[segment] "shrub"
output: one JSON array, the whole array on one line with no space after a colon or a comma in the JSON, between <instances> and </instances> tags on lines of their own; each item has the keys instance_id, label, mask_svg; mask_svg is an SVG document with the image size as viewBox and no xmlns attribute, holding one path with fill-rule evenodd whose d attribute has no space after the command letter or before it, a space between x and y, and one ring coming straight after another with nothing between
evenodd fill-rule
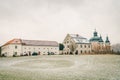
<instances>
[{"instance_id":1,"label":"shrub","mask_svg":"<svg viewBox=\"0 0 120 80\"><path fill-rule=\"evenodd\" d=\"M38 55L35 51L34 53L33 51L32 56L37 56Z\"/></svg>"}]
</instances>

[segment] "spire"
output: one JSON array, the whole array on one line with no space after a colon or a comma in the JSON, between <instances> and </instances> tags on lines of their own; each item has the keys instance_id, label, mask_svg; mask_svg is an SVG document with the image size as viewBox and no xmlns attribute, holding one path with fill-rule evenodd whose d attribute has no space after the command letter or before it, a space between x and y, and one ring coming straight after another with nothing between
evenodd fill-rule
<instances>
[{"instance_id":1,"label":"spire","mask_svg":"<svg viewBox=\"0 0 120 80\"><path fill-rule=\"evenodd\" d=\"M106 40L105 43L110 43L108 36L106 36Z\"/></svg>"},{"instance_id":2,"label":"spire","mask_svg":"<svg viewBox=\"0 0 120 80\"><path fill-rule=\"evenodd\" d=\"M98 36L95 28L94 34L93 32L94 37Z\"/></svg>"}]
</instances>

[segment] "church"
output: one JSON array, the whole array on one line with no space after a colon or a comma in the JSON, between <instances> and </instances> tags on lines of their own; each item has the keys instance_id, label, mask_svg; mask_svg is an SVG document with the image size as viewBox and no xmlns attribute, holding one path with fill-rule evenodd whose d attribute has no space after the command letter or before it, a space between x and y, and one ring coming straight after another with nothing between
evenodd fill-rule
<instances>
[{"instance_id":1,"label":"church","mask_svg":"<svg viewBox=\"0 0 120 80\"><path fill-rule=\"evenodd\" d=\"M89 54L105 54L106 52L106 54L111 52L111 46L110 41L108 36L106 36L106 40L104 42L101 35L99 37L97 32L96 29L93 33L93 37L88 40L88 39L78 34L67 34L67 35L64 40L63 42L64 48L62 53L59 54L64 54L68 55L73 54L74 55Z\"/></svg>"},{"instance_id":2,"label":"church","mask_svg":"<svg viewBox=\"0 0 120 80\"><path fill-rule=\"evenodd\" d=\"M92 50L92 53L96 54L100 54L109 53L111 52L111 46L108 36L106 36L106 40L104 42L101 35L99 37L97 32L96 29L93 33L93 37L89 40L91 44L92 48L91 46Z\"/></svg>"}]
</instances>

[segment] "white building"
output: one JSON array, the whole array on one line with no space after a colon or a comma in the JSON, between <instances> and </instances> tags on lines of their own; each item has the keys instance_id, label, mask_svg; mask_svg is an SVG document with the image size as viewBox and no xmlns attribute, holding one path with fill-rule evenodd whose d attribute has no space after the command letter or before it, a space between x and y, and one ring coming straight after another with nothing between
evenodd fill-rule
<instances>
[{"instance_id":1,"label":"white building","mask_svg":"<svg viewBox=\"0 0 120 80\"><path fill-rule=\"evenodd\" d=\"M88 38L85 38L77 34L67 34L67 35L64 40L63 43L63 44L65 47L63 51L63 54L77 54L75 55L84 54L90 54L91 52L91 43L86 39Z\"/></svg>"},{"instance_id":2,"label":"white building","mask_svg":"<svg viewBox=\"0 0 120 80\"><path fill-rule=\"evenodd\" d=\"M9 56L17 55L18 56L27 54L25 55L33 55L31 54L36 53L40 55L47 55L49 51L50 54L52 52L54 54L59 54L59 46L57 42L55 41L47 41L33 40L28 40L18 39L15 39L11 40L6 43L2 46L2 53L1 51L2 55Z\"/></svg>"}]
</instances>

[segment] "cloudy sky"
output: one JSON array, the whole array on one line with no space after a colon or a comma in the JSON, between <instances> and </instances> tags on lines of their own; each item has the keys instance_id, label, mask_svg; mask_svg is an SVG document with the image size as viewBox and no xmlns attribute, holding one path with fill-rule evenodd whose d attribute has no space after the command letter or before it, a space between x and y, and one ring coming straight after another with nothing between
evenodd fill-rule
<instances>
[{"instance_id":1,"label":"cloudy sky","mask_svg":"<svg viewBox=\"0 0 120 80\"><path fill-rule=\"evenodd\" d=\"M97 32L102 35L104 40L105 40L106 35L108 35L110 39L112 44L119 43L120 41L120 15L120 0L0 0L0 45L4 44L7 41L14 38L30 39L35 40L54 40L60 42L62 42L67 34L69 33L72 34L79 34L89 39L93 36L93 32L96 27Z\"/></svg>"}]
</instances>

